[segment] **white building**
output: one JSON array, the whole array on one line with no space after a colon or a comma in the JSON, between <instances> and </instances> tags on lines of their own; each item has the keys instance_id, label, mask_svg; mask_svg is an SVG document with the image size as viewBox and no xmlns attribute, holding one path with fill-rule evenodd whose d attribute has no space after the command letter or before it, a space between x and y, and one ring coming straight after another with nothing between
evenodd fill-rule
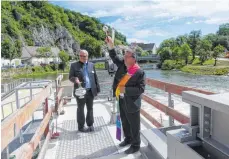
<instances>
[{"instance_id":1,"label":"white building","mask_svg":"<svg viewBox=\"0 0 229 159\"><path fill-rule=\"evenodd\" d=\"M153 54L156 54L156 47L155 43L150 43L146 44L142 43L133 43L133 45L136 45L140 47L145 51L150 51L152 55Z\"/></svg>"},{"instance_id":2,"label":"white building","mask_svg":"<svg viewBox=\"0 0 229 159\"><path fill-rule=\"evenodd\" d=\"M51 49L52 55L52 57L41 57L37 56L40 54L37 51L38 47L39 48L41 47L27 46L22 48L22 54L21 59L22 63L26 64L30 64L39 65L42 63L43 64L49 64L51 62L57 63L61 61L58 54L59 54L60 50L56 47L52 47Z\"/></svg>"},{"instance_id":3,"label":"white building","mask_svg":"<svg viewBox=\"0 0 229 159\"><path fill-rule=\"evenodd\" d=\"M21 64L21 59L14 59L10 61L9 59L1 58L1 67L4 66L14 66L14 67Z\"/></svg>"}]
</instances>

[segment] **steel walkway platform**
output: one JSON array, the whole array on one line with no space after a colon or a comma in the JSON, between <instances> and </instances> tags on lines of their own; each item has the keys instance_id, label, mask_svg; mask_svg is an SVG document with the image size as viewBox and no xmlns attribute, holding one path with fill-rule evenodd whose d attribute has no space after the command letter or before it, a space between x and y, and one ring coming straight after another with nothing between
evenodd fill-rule
<instances>
[{"instance_id":1,"label":"steel walkway platform","mask_svg":"<svg viewBox=\"0 0 229 159\"><path fill-rule=\"evenodd\" d=\"M136 158L137 159L141 159L142 157L140 152L134 153L136 154L127 155L123 153L128 147L121 148L117 146L120 142L115 138L116 128L115 124L110 124L110 117L111 113L112 103L106 100L95 100L93 108L94 108L94 121L95 132L84 133L80 132L77 129L76 114L77 106L74 98L71 103L64 107L65 114L58 117L57 126L57 130L60 134L59 138L50 140L48 146L45 157L45 159L90 159L101 158L103 159L108 158L115 159L120 158L124 159L128 158L132 159ZM145 125L141 124L141 129L147 129ZM141 146L145 146L143 142L142 142ZM86 105L85 107L85 114L86 112Z\"/></svg>"}]
</instances>

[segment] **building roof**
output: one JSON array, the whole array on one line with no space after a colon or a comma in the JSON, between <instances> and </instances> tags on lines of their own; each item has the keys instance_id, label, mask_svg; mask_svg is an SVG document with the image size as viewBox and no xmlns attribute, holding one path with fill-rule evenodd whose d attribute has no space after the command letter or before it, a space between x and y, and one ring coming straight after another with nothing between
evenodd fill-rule
<instances>
[{"instance_id":1,"label":"building roof","mask_svg":"<svg viewBox=\"0 0 229 159\"><path fill-rule=\"evenodd\" d=\"M37 49L42 47L29 46L25 46L27 47L23 47L22 50L22 54L21 58L24 59L28 59L34 57L38 54ZM59 53L60 49L59 51L59 48L55 47L51 47L51 52L52 52L54 57L57 57Z\"/></svg>"},{"instance_id":2,"label":"building roof","mask_svg":"<svg viewBox=\"0 0 229 159\"><path fill-rule=\"evenodd\" d=\"M142 43L136 43L136 45L137 45L143 49L144 50L148 50L146 51L151 50L155 47L155 43L150 43L146 44Z\"/></svg>"}]
</instances>

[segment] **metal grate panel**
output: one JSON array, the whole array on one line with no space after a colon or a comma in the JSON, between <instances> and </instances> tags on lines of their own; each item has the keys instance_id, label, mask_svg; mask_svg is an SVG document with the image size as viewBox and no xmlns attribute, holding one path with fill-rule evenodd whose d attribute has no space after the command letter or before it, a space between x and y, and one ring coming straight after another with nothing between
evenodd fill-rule
<instances>
[{"instance_id":1,"label":"metal grate panel","mask_svg":"<svg viewBox=\"0 0 229 159\"><path fill-rule=\"evenodd\" d=\"M115 145L109 132L103 117L95 117L94 120L95 121L94 126L95 130L94 132L84 133L78 131L77 128L77 124L76 120L67 120L63 122L63 133L61 134L60 141L58 149L56 156L57 159L89 159L96 158L113 154L118 151L116 146Z\"/></svg>"}]
</instances>

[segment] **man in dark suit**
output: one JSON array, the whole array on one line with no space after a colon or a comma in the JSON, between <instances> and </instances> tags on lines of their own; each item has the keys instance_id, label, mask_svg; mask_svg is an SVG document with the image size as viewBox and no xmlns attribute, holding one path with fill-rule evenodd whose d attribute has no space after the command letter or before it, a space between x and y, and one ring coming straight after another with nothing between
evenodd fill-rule
<instances>
[{"instance_id":1,"label":"man in dark suit","mask_svg":"<svg viewBox=\"0 0 229 159\"><path fill-rule=\"evenodd\" d=\"M85 132L94 131L93 122L94 124L93 109L93 101L95 96L100 92L100 88L97 75L95 69L94 64L90 62L88 62L88 52L85 50L80 50L79 56L80 60L77 62L71 64L69 76L69 80L74 83L74 89L73 94L76 99L78 107L77 110L77 114L78 130L82 132ZM78 87L79 89L80 83L82 87L86 89L86 93L83 97L79 97L75 95L75 92ZM87 111L86 122L88 127L87 130L84 126L85 122L84 108L86 102Z\"/></svg>"},{"instance_id":2,"label":"man in dark suit","mask_svg":"<svg viewBox=\"0 0 229 159\"><path fill-rule=\"evenodd\" d=\"M108 46L109 52L109 54L114 63L117 65L118 69L115 75L113 85L113 90L115 94L115 92L119 83L121 80L127 73L131 75L131 77L124 86L120 87L120 93L125 94L119 97L119 99L120 115L125 138L124 141L119 144L120 148L130 144L132 145L124 152L127 154L135 153L135 152L139 151L140 147L141 140L140 139L140 116L141 98L141 94L144 92L145 88L145 75L144 71L140 69L136 62L136 55L133 50L130 49L125 51L124 59L119 58L119 57L116 53L111 37L108 36L105 40Z\"/></svg>"}]
</instances>

